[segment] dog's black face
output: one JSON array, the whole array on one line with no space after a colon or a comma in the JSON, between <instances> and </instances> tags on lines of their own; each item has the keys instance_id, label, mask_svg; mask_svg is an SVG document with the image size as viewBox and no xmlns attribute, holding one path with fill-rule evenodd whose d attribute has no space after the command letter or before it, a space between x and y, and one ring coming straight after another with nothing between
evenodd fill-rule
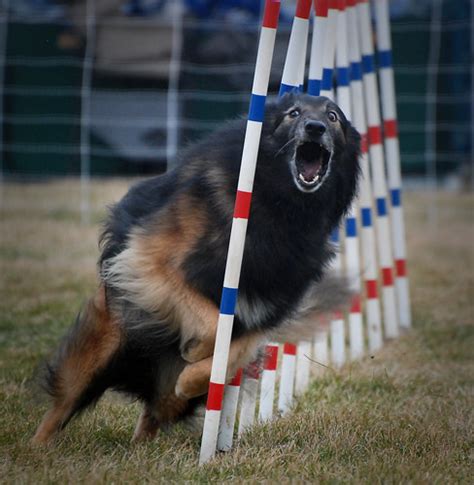
<instances>
[{"instance_id":1,"label":"dog's black face","mask_svg":"<svg viewBox=\"0 0 474 485\"><path fill-rule=\"evenodd\" d=\"M355 152L358 152L359 136L347 120L344 114L336 104L327 98L290 94L283 97L269 107L264 134L268 147L274 150L273 160L275 164L273 168L290 175L293 187L304 193L313 193L317 191L330 179L331 172L336 169L335 165L343 163L344 153L350 145L355 145ZM339 171L345 168L339 166Z\"/></svg>"}]
</instances>

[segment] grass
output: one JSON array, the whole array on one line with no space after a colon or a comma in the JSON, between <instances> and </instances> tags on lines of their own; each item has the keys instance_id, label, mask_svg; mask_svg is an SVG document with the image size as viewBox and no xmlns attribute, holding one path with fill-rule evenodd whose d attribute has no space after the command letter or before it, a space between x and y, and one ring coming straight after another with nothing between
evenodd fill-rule
<instances>
[{"instance_id":1,"label":"grass","mask_svg":"<svg viewBox=\"0 0 474 485\"><path fill-rule=\"evenodd\" d=\"M95 409L74 421L54 444L47 448L35 448L28 443L46 407L33 379L38 363L50 352L95 284L98 223L107 204L121 197L128 184L125 180L95 181L92 190L92 224L80 224L78 184L74 181L34 184L8 184L4 187L0 234L0 280L2 297L0 303L0 474L3 483L109 483L263 481L355 482L472 483L474 468L474 325L473 321L474 199L472 195L438 194L438 224L429 223L426 209L433 199L431 194L407 194L406 199L414 329L376 354L338 371L329 369L297 403L295 412L270 424L257 426L244 436L233 452L223 455L204 467L196 466L200 436L180 424L151 443L135 446L128 444L140 407L120 396L108 394Z\"/></svg>"}]
</instances>

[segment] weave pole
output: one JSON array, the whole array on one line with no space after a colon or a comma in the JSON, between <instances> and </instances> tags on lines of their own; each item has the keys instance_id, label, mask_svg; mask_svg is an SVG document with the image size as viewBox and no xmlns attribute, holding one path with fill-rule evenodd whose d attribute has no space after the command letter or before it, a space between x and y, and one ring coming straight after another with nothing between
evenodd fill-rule
<instances>
[{"instance_id":1,"label":"weave pole","mask_svg":"<svg viewBox=\"0 0 474 485\"><path fill-rule=\"evenodd\" d=\"M278 400L278 411L284 415L290 410L293 402L294 380L296 361L297 346L295 344L286 342L283 347L283 354L281 368L280 386Z\"/></svg>"},{"instance_id":2,"label":"weave pole","mask_svg":"<svg viewBox=\"0 0 474 485\"><path fill-rule=\"evenodd\" d=\"M319 96L321 87L323 67L322 62L322 56L326 34L328 11L328 0L314 0L313 34L312 37L311 50L308 81L308 94L316 96Z\"/></svg>"},{"instance_id":3,"label":"weave pole","mask_svg":"<svg viewBox=\"0 0 474 485\"><path fill-rule=\"evenodd\" d=\"M355 199L345 220L345 239L344 250L346 274L351 284L354 295L348 318L350 356L352 360L362 357L364 350L364 338L360 296L361 290L359 243L356 214L357 210L357 202ZM350 84L350 76L348 27L347 1L340 0L340 9L338 21L336 52L337 90L337 100L338 104L348 119L352 122L353 117L352 112Z\"/></svg>"},{"instance_id":4,"label":"weave pole","mask_svg":"<svg viewBox=\"0 0 474 485\"><path fill-rule=\"evenodd\" d=\"M312 0L298 0L291 30L283 71L279 94L281 96L287 92L299 90L303 83L304 79L304 70L306 58L306 52L309 24L309 17L311 9L311 4Z\"/></svg>"},{"instance_id":5,"label":"weave pole","mask_svg":"<svg viewBox=\"0 0 474 485\"><path fill-rule=\"evenodd\" d=\"M328 21L328 0L314 0L313 34L312 38L308 82L308 94L315 96L320 96L323 73L323 55L326 37L326 33ZM315 333L313 340L313 360L322 367L327 367L328 363L329 350L328 343L328 332L324 330ZM322 317L321 322L323 325Z\"/></svg>"},{"instance_id":6,"label":"weave pole","mask_svg":"<svg viewBox=\"0 0 474 485\"><path fill-rule=\"evenodd\" d=\"M391 198L391 210L392 236L395 270L395 281L398 303L398 311L400 326L407 329L411 326L411 314L409 288L409 283L406 270L406 247L405 228L401 194L402 188L399 141L398 137L396 104L390 30L389 11L387 0L375 0L375 11L380 90L384 133L384 142L387 165L388 182Z\"/></svg>"},{"instance_id":7,"label":"weave pole","mask_svg":"<svg viewBox=\"0 0 474 485\"><path fill-rule=\"evenodd\" d=\"M320 94L334 100L334 95L332 85L336 48L336 41L338 29L338 19L340 4L339 0L328 0L328 7L327 20L322 61L322 77ZM346 359L345 352L345 331L344 318L341 312L336 312L330 323L331 349L331 360L337 368L344 364ZM339 250L340 236L340 232L339 228L335 228L331 235L331 241L336 248L336 255L332 266L335 273L342 274L342 266L343 262Z\"/></svg>"},{"instance_id":8,"label":"weave pole","mask_svg":"<svg viewBox=\"0 0 474 485\"><path fill-rule=\"evenodd\" d=\"M260 373L260 362L256 361L247 366L244 372L244 378L241 391L241 403L238 433L239 437L254 424Z\"/></svg>"},{"instance_id":9,"label":"weave pole","mask_svg":"<svg viewBox=\"0 0 474 485\"><path fill-rule=\"evenodd\" d=\"M223 286L211 374L209 386L199 462L202 464L208 462L215 455L229 353L244 247L259 145L273 54L280 7L280 0L266 0L259 42L247 124L245 136L237 191Z\"/></svg>"},{"instance_id":10,"label":"weave pole","mask_svg":"<svg viewBox=\"0 0 474 485\"><path fill-rule=\"evenodd\" d=\"M322 75L320 95L333 99L332 84L333 73L335 56L336 44L337 27L339 4L339 0L328 0L327 5L328 5L326 26L323 46L322 69Z\"/></svg>"},{"instance_id":11,"label":"weave pole","mask_svg":"<svg viewBox=\"0 0 474 485\"><path fill-rule=\"evenodd\" d=\"M240 389L242 378L243 370L240 368L230 383L225 386L225 390L219 426L217 445L217 449L221 451L228 451L232 448L235 423L239 398Z\"/></svg>"},{"instance_id":12,"label":"weave pole","mask_svg":"<svg viewBox=\"0 0 474 485\"><path fill-rule=\"evenodd\" d=\"M352 123L362 136L361 151L361 174L359 196L359 202L361 226L360 232L362 255L363 273L365 288L365 310L369 351L374 352L380 349L383 343L382 334L380 301L378 297L376 252L374 228L372 224L372 195L371 178L369 166L367 139L367 129L362 80L361 55L358 34L358 27L356 7L357 0L347 0L347 10L350 71L350 83L352 110Z\"/></svg>"},{"instance_id":13,"label":"weave pole","mask_svg":"<svg viewBox=\"0 0 474 485\"><path fill-rule=\"evenodd\" d=\"M266 347L265 352L265 356L263 369L261 377L260 401L259 410L259 419L263 422L270 420L273 416L273 410L275 390L276 376L278 357L278 344L274 343L269 343Z\"/></svg>"},{"instance_id":14,"label":"weave pole","mask_svg":"<svg viewBox=\"0 0 474 485\"><path fill-rule=\"evenodd\" d=\"M393 260L388 209L387 204L387 187L385 175L385 163L381 132L381 121L379 109L379 99L377 81L374 66L374 50L370 17L370 8L368 0L359 0L357 7L360 41L362 55L363 81L368 127L367 131L374 197L376 205L376 227L378 256L382 275L382 291L385 337L392 338L399 336L397 312L397 305L393 274Z\"/></svg>"},{"instance_id":15,"label":"weave pole","mask_svg":"<svg viewBox=\"0 0 474 485\"><path fill-rule=\"evenodd\" d=\"M298 0L292 25L283 71L279 93L280 97L287 92L297 92L303 89L304 80L309 22L312 0ZM310 352L311 342L302 342L297 344L289 342L284 345L281 369L281 380L278 403L279 412L286 413L291 408L294 393L295 377L298 376L300 393L302 388L306 388L309 383L309 359L302 357ZM296 354L301 356L296 362Z\"/></svg>"},{"instance_id":16,"label":"weave pole","mask_svg":"<svg viewBox=\"0 0 474 485\"><path fill-rule=\"evenodd\" d=\"M328 333L325 331L315 333L317 334L314 336L313 347L313 358L314 362L318 365L316 374L320 374L324 371L320 368L322 367L324 369L328 366L329 360ZM325 323L322 319L321 324Z\"/></svg>"}]
</instances>

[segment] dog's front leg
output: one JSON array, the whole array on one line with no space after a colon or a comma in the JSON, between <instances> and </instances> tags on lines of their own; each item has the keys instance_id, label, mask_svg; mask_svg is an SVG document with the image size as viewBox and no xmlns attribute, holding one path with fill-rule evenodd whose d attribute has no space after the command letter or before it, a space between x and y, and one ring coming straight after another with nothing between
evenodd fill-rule
<instances>
[{"instance_id":1,"label":"dog's front leg","mask_svg":"<svg viewBox=\"0 0 474 485\"><path fill-rule=\"evenodd\" d=\"M191 364L187 365L181 373L178 378L175 390L176 397L189 399L203 395L207 393L211 374L212 362L212 356ZM255 333L255 334L243 336L231 342L229 352L229 356L227 374L227 379L231 379L240 367L243 367L255 359L259 348L264 338L262 334Z\"/></svg>"}]
</instances>

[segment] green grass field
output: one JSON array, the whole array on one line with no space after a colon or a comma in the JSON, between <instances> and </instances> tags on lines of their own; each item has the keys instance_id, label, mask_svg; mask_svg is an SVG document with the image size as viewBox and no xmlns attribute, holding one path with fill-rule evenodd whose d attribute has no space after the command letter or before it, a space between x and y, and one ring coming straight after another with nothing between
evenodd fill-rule
<instances>
[{"instance_id":1,"label":"green grass field","mask_svg":"<svg viewBox=\"0 0 474 485\"><path fill-rule=\"evenodd\" d=\"M473 195L437 194L438 225L427 222L427 207L434 199L433 194L406 194L406 204L414 328L398 340L386 344L382 351L337 371L328 369L298 402L293 413L266 426L257 426L244 436L233 452L223 455L204 467L197 466L200 436L182 424L161 435L153 442L132 447L129 443L140 407L121 396L109 394L96 407L73 422L53 445L43 449L28 443L47 405L33 381L37 365L52 350L95 284L98 224L107 205L125 193L128 181L94 181L91 225L80 225L79 186L75 181L34 184L5 184L1 217L0 276L1 293L0 324L0 479L2 483L115 483L243 481L258 482L268 481L351 482L473 483L474 475L474 199Z\"/></svg>"}]
</instances>

